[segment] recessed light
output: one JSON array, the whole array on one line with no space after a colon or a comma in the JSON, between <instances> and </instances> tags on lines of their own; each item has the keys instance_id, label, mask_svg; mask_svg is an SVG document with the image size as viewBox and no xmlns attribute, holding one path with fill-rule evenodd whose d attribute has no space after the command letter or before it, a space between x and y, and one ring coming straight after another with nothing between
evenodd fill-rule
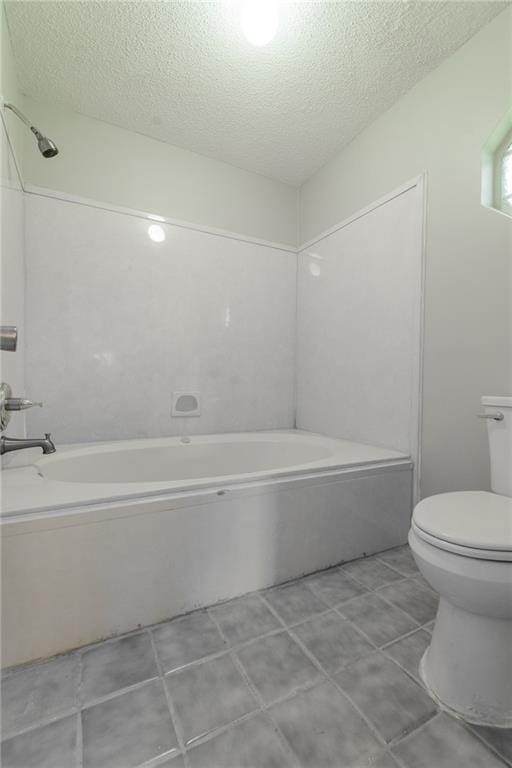
<instances>
[{"instance_id":1,"label":"recessed light","mask_svg":"<svg viewBox=\"0 0 512 768\"><path fill-rule=\"evenodd\" d=\"M240 12L240 22L242 30L245 36L250 43L258 47L266 45L275 37L279 23L279 15L278 4L273 0L247 0L242 5Z\"/></svg>"}]
</instances>

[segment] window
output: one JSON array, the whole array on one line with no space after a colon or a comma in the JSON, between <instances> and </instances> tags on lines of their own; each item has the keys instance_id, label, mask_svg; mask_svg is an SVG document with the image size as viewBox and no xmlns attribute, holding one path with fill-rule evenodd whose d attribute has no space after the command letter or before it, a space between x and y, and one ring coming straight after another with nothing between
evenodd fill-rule
<instances>
[{"instance_id":1,"label":"window","mask_svg":"<svg viewBox=\"0 0 512 768\"><path fill-rule=\"evenodd\" d=\"M496 192L495 199L497 207L503 212L512 215L512 137L510 134L502 146L502 151L497 153L495 167Z\"/></svg>"},{"instance_id":2,"label":"window","mask_svg":"<svg viewBox=\"0 0 512 768\"><path fill-rule=\"evenodd\" d=\"M512 217L512 108L501 120L483 147L482 156L482 168L481 203L486 207Z\"/></svg>"}]
</instances>

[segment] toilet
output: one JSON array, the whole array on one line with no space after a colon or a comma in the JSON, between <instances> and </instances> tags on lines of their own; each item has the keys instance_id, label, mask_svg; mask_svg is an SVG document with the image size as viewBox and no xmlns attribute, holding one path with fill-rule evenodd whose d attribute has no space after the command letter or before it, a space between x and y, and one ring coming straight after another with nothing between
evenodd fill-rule
<instances>
[{"instance_id":1,"label":"toilet","mask_svg":"<svg viewBox=\"0 0 512 768\"><path fill-rule=\"evenodd\" d=\"M445 710L471 723L508 728L512 726L512 397L483 397L482 401L488 432L491 466L491 492L476 491L445 493L426 498L417 504L414 510L409 535L409 543L420 572L440 597L431 643L420 663L421 677L430 694Z\"/></svg>"}]
</instances>

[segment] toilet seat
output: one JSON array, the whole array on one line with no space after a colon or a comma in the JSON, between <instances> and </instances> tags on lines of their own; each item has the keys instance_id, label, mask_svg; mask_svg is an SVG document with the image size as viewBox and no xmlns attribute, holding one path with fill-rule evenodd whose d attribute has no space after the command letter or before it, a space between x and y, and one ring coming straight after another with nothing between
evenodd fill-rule
<instances>
[{"instance_id":1,"label":"toilet seat","mask_svg":"<svg viewBox=\"0 0 512 768\"><path fill-rule=\"evenodd\" d=\"M423 499L415 508L412 521L412 528L419 538L440 549L467 557L486 560L505 561L512 561L512 498L486 492L475 491L473 492L458 492L441 494Z\"/></svg>"}]
</instances>

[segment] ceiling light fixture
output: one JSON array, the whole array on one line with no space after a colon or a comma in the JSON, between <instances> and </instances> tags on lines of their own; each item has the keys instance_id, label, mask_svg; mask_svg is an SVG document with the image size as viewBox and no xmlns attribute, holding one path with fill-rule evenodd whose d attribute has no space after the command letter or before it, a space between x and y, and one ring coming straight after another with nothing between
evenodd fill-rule
<instances>
[{"instance_id":1,"label":"ceiling light fixture","mask_svg":"<svg viewBox=\"0 0 512 768\"><path fill-rule=\"evenodd\" d=\"M242 30L246 38L252 45L260 47L268 44L275 37L279 23L279 15L278 4L273 0L248 0L242 4L240 12L240 22Z\"/></svg>"}]
</instances>

